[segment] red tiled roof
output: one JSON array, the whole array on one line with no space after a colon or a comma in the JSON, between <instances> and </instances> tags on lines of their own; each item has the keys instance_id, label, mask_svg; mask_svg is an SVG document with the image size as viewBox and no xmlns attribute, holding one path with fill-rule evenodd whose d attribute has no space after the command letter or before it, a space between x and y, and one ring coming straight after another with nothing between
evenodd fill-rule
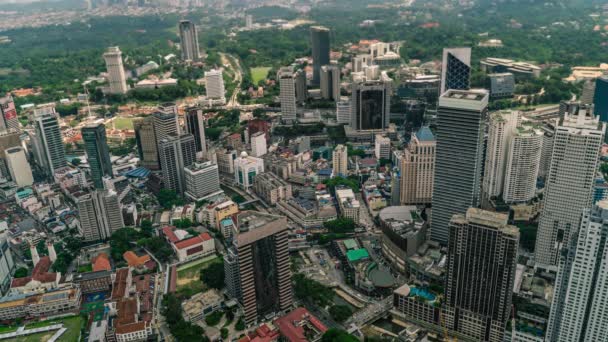
<instances>
[{"instance_id":1,"label":"red tiled roof","mask_svg":"<svg viewBox=\"0 0 608 342\"><path fill-rule=\"evenodd\" d=\"M195 237L183 240L178 242L174 244L177 249L183 249L188 248L212 239L212 238L209 233L204 232Z\"/></svg>"},{"instance_id":2,"label":"red tiled roof","mask_svg":"<svg viewBox=\"0 0 608 342\"><path fill-rule=\"evenodd\" d=\"M179 241L178 237L175 234L173 230L176 227L170 226L165 226L162 230L163 233L171 243L173 243Z\"/></svg>"},{"instance_id":3,"label":"red tiled roof","mask_svg":"<svg viewBox=\"0 0 608 342\"><path fill-rule=\"evenodd\" d=\"M114 284L113 283L111 298L115 300L124 296L126 292L128 273L129 275L129 268L121 268L116 271L116 274Z\"/></svg>"},{"instance_id":4,"label":"red tiled roof","mask_svg":"<svg viewBox=\"0 0 608 342\"><path fill-rule=\"evenodd\" d=\"M32 278L30 277L24 277L20 278L15 278L13 279L11 284L11 288L21 287L24 286L32 280Z\"/></svg>"},{"instance_id":5,"label":"red tiled roof","mask_svg":"<svg viewBox=\"0 0 608 342\"><path fill-rule=\"evenodd\" d=\"M301 307L292 311L286 315L275 320L274 323L278 328L282 336L291 342L304 341L308 340L306 336L304 327L300 324L296 324L295 322L306 321L321 334L327 331L327 327L314 316L307 311L307 309Z\"/></svg>"},{"instance_id":6,"label":"red tiled roof","mask_svg":"<svg viewBox=\"0 0 608 342\"><path fill-rule=\"evenodd\" d=\"M136 267L143 266L146 262L150 260L150 256L146 254L141 256L136 255L133 251L128 251L123 254L123 257L130 267Z\"/></svg>"},{"instance_id":7,"label":"red tiled roof","mask_svg":"<svg viewBox=\"0 0 608 342\"><path fill-rule=\"evenodd\" d=\"M93 258L92 261L92 269L94 272L106 270L107 271L111 271L111 267L109 259L109 256L105 253L100 253L100 254Z\"/></svg>"}]
</instances>

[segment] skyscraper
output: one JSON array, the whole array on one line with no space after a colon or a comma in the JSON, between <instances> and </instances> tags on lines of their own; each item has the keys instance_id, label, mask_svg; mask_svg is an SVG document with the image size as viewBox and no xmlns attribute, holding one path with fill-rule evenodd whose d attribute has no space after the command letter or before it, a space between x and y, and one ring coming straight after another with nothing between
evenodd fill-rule
<instances>
[{"instance_id":1,"label":"skyscraper","mask_svg":"<svg viewBox=\"0 0 608 342\"><path fill-rule=\"evenodd\" d=\"M180 40L181 44L182 60L189 61L198 61L200 57L198 38L197 30L195 24L188 20L181 20L179 24Z\"/></svg>"},{"instance_id":2,"label":"skyscraper","mask_svg":"<svg viewBox=\"0 0 608 342\"><path fill-rule=\"evenodd\" d=\"M351 121L351 105L350 98L346 97L341 97L340 101L336 101L336 115L337 123L340 124L349 124Z\"/></svg>"},{"instance_id":3,"label":"skyscraper","mask_svg":"<svg viewBox=\"0 0 608 342\"><path fill-rule=\"evenodd\" d=\"M137 147L141 166L142 166L151 170L158 170L159 168L158 150L154 126L153 117L149 116L144 118L137 118L133 123Z\"/></svg>"},{"instance_id":4,"label":"skyscraper","mask_svg":"<svg viewBox=\"0 0 608 342\"><path fill-rule=\"evenodd\" d=\"M429 128L425 126L412 134L409 146L405 150L401 159L400 186L400 202L403 204L430 204L432 199L434 184L436 149L437 143L433 134Z\"/></svg>"},{"instance_id":5,"label":"skyscraper","mask_svg":"<svg viewBox=\"0 0 608 342\"><path fill-rule=\"evenodd\" d=\"M312 85L319 85L320 81L320 74L322 66L330 64L330 31L328 28L320 26L311 26L310 28L312 47L313 69L313 74Z\"/></svg>"},{"instance_id":6,"label":"skyscraper","mask_svg":"<svg viewBox=\"0 0 608 342\"><path fill-rule=\"evenodd\" d=\"M160 144L160 141L170 136L177 136L179 133L178 122L176 113L159 111L152 114L155 134L157 144Z\"/></svg>"},{"instance_id":7,"label":"skyscraper","mask_svg":"<svg viewBox=\"0 0 608 342\"><path fill-rule=\"evenodd\" d=\"M107 176L113 177L112 164L110 157L106 136L106 132L105 125L100 123L84 126L81 131L87 155L87 160L90 166L90 171L94 186L97 189L103 189L104 185L103 178Z\"/></svg>"},{"instance_id":8,"label":"skyscraper","mask_svg":"<svg viewBox=\"0 0 608 342\"><path fill-rule=\"evenodd\" d=\"M593 101L594 107L595 115L599 116L601 122L608 122L608 75L602 75L596 79Z\"/></svg>"},{"instance_id":9,"label":"skyscraper","mask_svg":"<svg viewBox=\"0 0 608 342\"><path fill-rule=\"evenodd\" d=\"M296 72L295 77L295 88L296 98L297 102L303 103L304 101L305 103L308 98L308 94L307 85L306 72L301 69Z\"/></svg>"},{"instance_id":10,"label":"skyscraper","mask_svg":"<svg viewBox=\"0 0 608 342\"><path fill-rule=\"evenodd\" d=\"M483 90L473 91L449 90L440 97L437 116L438 120L436 136L437 141L434 185L432 202L431 239L446 245L448 237L448 226L452 215L465 212L468 208L477 206L479 202L480 182L482 171L483 139L489 94Z\"/></svg>"},{"instance_id":11,"label":"skyscraper","mask_svg":"<svg viewBox=\"0 0 608 342\"><path fill-rule=\"evenodd\" d=\"M202 158L206 156L207 150L204 121L203 110L197 107L193 107L188 109L187 109L185 117L186 132L194 136L196 146L197 158Z\"/></svg>"},{"instance_id":12,"label":"skyscraper","mask_svg":"<svg viewBox=\"0 0 608 342\"><path fill-rule=\"evenodd\" d=\"M563 246L567 246L571 235L579 223L581 213L584 208L590 208L592 204L593 185L598 163L606 125L599 121L599 117L593 115L592 107L581 106L575 114L566 113L561 123L555 130L553 149L550 169L546 179L544 199L544 207L540 217L535 252L535 262L542 267L557 267L558 250Z\"/></svg>"},{"instance_id":13,"label":"skyscraper","mask_svg":"<svg viewBox=\"0 0 608 342\"><path fill-rule=\"evenodd\" d=\"M484 173L482 187L482 202L485 206L494 197L498 197L502 194L503 190L506 163L512 135L518 122L519 111L502 111L494 112L489 115L487 147L486 148Z\"/></svg>"},{"instance_id":14,"label":"skyscraper","mask_svg":"<svg viewBox=\"0 0 608 342\"><path fill-rule=\"evenodd\" d=\"M246 324L250 324L260 321L267 314L274 313L288 309L292 304L291 272L289 265L288 236L287 221L285 217L272 215L253 211L246 211L238 214L237 219L239 232L233 242L238 261L239 279L233 283L241 288L234 292L240 295L241 303L244 309L244 316Z\"/></svg>"},{"instance_id":15,"label":"skyscraper","mask_svg":"<svg viewBox=\"0 0 608 342\"><path fill-rule=\"evenodd\" d=\"M5 150L7 168L8 168L11 178L18 186L22 187L27 186L31 186L33 183L33 178L31 168L27 160L25 152L22 147L13 147Z\"/></svg>"},{"instance_id":16,"label":"skyscraper","mask_svg":"<svg viewBox=\"0 0 608 342\"><path fill-rule=\"evenodd\" d=\"M3 97L0 97L0 112L1 116L0 125L0 129L13 129L20 130L20 124L18 119L16 110L15 105L13 99L11 95L7 95Z\"/></svg>"},{"instance_id":17,"label":"skyscraper","mask_svg":"<svg viewBox=\"0 0 608 342\"><path fill-rule=\"evenodd\" d=\"M35 114L34 122L36 141L35 141L39 165L48 177L52 177L57 169L67 166L64 144L58 120L53 107L52 111L46 111Z\"/></svg>"},{"instance_id":18,"label":"skyscraper","mask_svg":"<svg viewBox=\"0 0 608 342\"><path fill-rule=\"evenodd\" d=\"M159 141L159 155L165 188L173 190L179 195L183 195L186 185L184 168L193 164L196 160L196 150L194 138L191 134L183 134L179 136L168 136Z\"/></svg>"},{"instance_id":19,"label":"skyscraper","mask_svg":"<svg viewBox=\"0 0 608 342\"><path fill-rule=\"evenodd\" d=\"M582 213L582 218L578 232L573 233L569 245L564 247L561 254L559 264L559 270L557 275L545 341L550 342L591 341L606 341L608 334L608 312L606 308L608 304L608 246L606 246L608 233L608 201L601 201L590 209L585 209Z\"/></svg>"},{"instance_id":20,"label":"skyscraper","mask_svg":"<svg viewBox=\"0 0 608 342\"><path fill-rule=\"evenodd\" d=\"M325 65L321 67L320 81L321 97L328 100L337 101L340 99L340 70L339 66L335 65Z\"/></svg>"},{"instance_id":21,"label":"skyscraper","mask_svg":"<svg viewBox=\"0 0 608 342\"><path fill-rule=\"evenodd\" d=\"M206 94L207 98L212 99L225 99L225 91L224 82L222 74L222 69L213 69L204 73L206 89Z\"/></svg>"},{"instance_id":22,"label":"skyscraper","mask_svg":"<svg viewBox=\"0 0 608 342\"><path fill-rule=\"evenodd\" d=\"M4 152L7 150L14 147L21 147L20 131L10 128L6 130L0 130L0 174L4 177L10 177L10 171L7 165L6 153Z\"/></svg>"},{"instance_id":23,"label":"skyscraper","mask_svg":"<svg viewBox=\"0 0 608 342\"><path fill-rule=\"evenodd\" d=\"M194 163L191 165L185 167L185 185L186 195L195 201L203 199L207 196L220 192L220 184L218 166L210 161L202 163Z\"/></svg>"},{"instance_id":24,"label":"skyscraper","mask_svg":"<svg viewBox=\"0 0 608 342\"><path fill-rule=\"evenodd\" d=\"M338 144L335 148L333 152L332 160L333 166L333 171L334 175L339 176L346 177L348 174L348 154L346 145Z\"/></svg>"},{"instance_id":25,"label":"skyscraper","mask_svg":"<svg viewBox=\"0 0 608 342\"><path fill-rule=\"evenodd\" d=\"M116 192L105 190L96 190L81 195L76 201L79 215L80 231L83 237L84 241L91 241L106 240L117 230L124 227L121 207Z\"/></svg>"},{"instance_id":26,"label":"skyscraper","mask_svg":"<svg viewBox=\"0 0 608 342\"><path fill-rule=\"evenodd\" d=\"M390 101L392 89L392 80L385 75L381 80L353 82L352 87L351 112L351 119L350 126L356 130L384 130L389 126L390 112Z\"/></svg>"},{"instance_id":27,"label":"skyscraper","mask_svg":"<svg viewBox=\"0 0 608 342\"><path fill-rule=\"evenodd\" d=\"M511 302L516 266L519 237L518 227L508 225L508 215L469 207L465 215L457 214L452 217L449 226L449 236L445 286L446 327L479 341L503 342L504 338L504 331L511 312Z\"/></svg>"},{"instance_id":28,"label":"skyscraper","mask_svg":"<svg viewBox=\"0 0 608 342\"><path fill-rule=\"evenodd\" d=\"M8 239L8 232L4 232L0 233L0 290L4 295L10 287L12 278L11 274L16 267L9 244Z\"/></svg>"},{"instance_id":29,"label":"skyscraper","mask_svg":"<svg viewBox=\"0 0 608 342\"><path fill-rule=\"evenodd\" d=\"M125 94L128 90L124 68L122 58L122 53L118 47L109 47L106 53L103 54L107 69L108 77L109 89L109 93L114 94Z\"/></svg>"},{"instance_id":30,"label":"skyscraper","mask_svg":"<svg viewBox=\"0 0 608 342\"><path fill-rule=\"evenodd\" d=\"M471 61L471 48L465 47L467 48L444 48L443 52L441 82L441 94L450 89L461 90L465 90L469 89L470 83Z\"/></svg>"},{"instance_id":31,"label":"skyscraper","mask_svg":"<svg viewBox=\"0 0 608 342\"><path fill-rule=\"evenodd\" d=\"M264 132L256 132L258 133L254 133L251 137L251 146L252 156L257 157L261 157L267 153L267 145L265 136Z\"/></svg>"},{"instance_id":32,"label":"skyscraper","mask_svg":"<svg viewBox=\"0 0 608 342\"><path fill-rule=\"evenodd\" d=\"M295 122L297 117L296 102L295 83L293 71L293 68L289 67L283 67L278 71L278 75L280 87L280 96L279 94L281 112L282 116L282 120L286 122Z\"/></svg>"},{"instance_id":33,"label":"skyscraper","mask_svg":"<svg viewBox=\"0 0 608 342\"><path fill-rule=\"evenodd\" d=\"M536 186L541 158L543 138L543 132L531 125L523 124L518 127L511 139L506 163L503 193L503 200L507 203L525 203L533 199L536 194Z\"/></svg>"}]
</instances>

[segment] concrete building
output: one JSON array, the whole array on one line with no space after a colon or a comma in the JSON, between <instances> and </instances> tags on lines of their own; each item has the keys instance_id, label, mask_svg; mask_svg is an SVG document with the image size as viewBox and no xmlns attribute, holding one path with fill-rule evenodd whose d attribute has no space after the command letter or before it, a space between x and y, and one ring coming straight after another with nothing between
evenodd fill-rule
<instances>
[{"instance_id":1,"label":"concrete building","mask_svg":"<svg viewBox=\"0 0 608 342\"><path fill-rule=\"evenodd\" d=\"M294 77L293 68L289 67L281 67L277 74L279 80L280 94L279 93L281 113L283 121L289 123L295 122L297 117L296 102L296 96L295 81Z\"/></svg>"},{"instance_id":2,"label":"concrete building","mask_svg":"<svg viewBox=\"0 0 608 342\"><path fill-rule=\"evenodd\" d=\"M186 132L194 136L196 148L197 160L207 156L207 146L205 132L204 118L202 109L197 107L193 107L186 110L185 123Z\"/></svg>"},{"instance_id":3,"label":"concrete building","mask_svg":"<svg viewBox=\"0 0 608 342\"><path fill-rule=\"evenodd\" d=\"M597 78L595 84L594 99L593 97L594 111L595 115L599 116L601 122L608 122L608 75L604 75Z\"/></svg>"},{"instance_id":4,"label":"concrete building","mask_svg":"<svg viewBox=\"0 0 608 342\"><path fill-rule=\"evenodd\" d=\"M215 151L216 156L218 168L220 173L233 175L235 173L234 166L234 162L237 158L237 151L233 149L220 149Z\"/></svg>"},{"instance_id":5,"label":"concrete building","mask_svg":"<svg viewBox=\"0 0 608 342\"><path fill-rule=\"evenodd\" d=\"M515 92L515 76L511 73L499 73L495 74L488 74L490 94L491 99L496 99L512 97Z\"/></svg>"},{"instance_id":6,"label":"concrete building","mask_svg":"<svg viewBox=\"0 0 608 342\"><path fill-rule=\"evenodd\" d=\"M56 114L53 107L51 112L44 112L39 115L35 112L34 124L36 140L33 142L38 164L48 177L52 177L56 170L67 166L65 151L62 134Z\"/></svg>"},{"instance_id":7,"label":"concrete building","mask_svg":"<svg viewBox=\"0 0 608 342\"><path fill-rule=\"evenodd\" d=\"M544 207L540 217L535 252L535 260L538 266L542 267L553 268L557 266L559 250L567 245L579 222L582 210L591 207L594 180L599 161L600 152L607 124L600 122L599 117L593 115L593 109L581 107L575 115L566 114L561 123L555 130L553 150L549 172L546 178L544 201Z\"/></svg>"},{"instance_id":8,"label":"concrete building","mask_svg":"<svg viewBox=\"0 0 608 342\"><path fill-rule=\"evenodd\" d=\"M77 287L66 287L68 288L59 289L29 296L24 294L10 294L0 299L0 320L7 321L14 321L15 319L28 317L33 318L53 317L65 314L73 314L78 312L81 302L81 290Z\"/></svg>"},{"instance_id":9,"label":"concrete building","mask_svg":"<svg viewBox=\"0 0 608 342\"><path fill-rule=\"evenodd\" d=\"M400 203L409 205L414 204L430 204L432 200L434 184L436 148L437 143L434 136L429 127L424 126L412 135L409 146L405 150L401 159L400 186Z\"/></svg>"},{"instance_id":10,"label":"concrete building","mask_svg":"<svg viewBox=\"0 0 608 342\"><path fill-rule=\"evenodd\" d=\"M256 176L264 171L264 164L263 159L258 158L250 156L245 152L243 151L240 157L234 160L234 172L235 182L244 189L248 189L252 187Z\"/></svg>"},{"instance_id":11,"label":"concrete building","mask_svg":"<svg viewBox=\"0 0 608 342\"><path fill-rule=\"evenodd\" d=\"M355 81L352 85L351 114L350 127L355 130L374 130L383 131L388 128L390 116L390 102L392 91L392 80L385 73L380 80L362 81Z\"/></svg>"},{"instance_id":12,"label":"concrete building","mask_svg":"<svg viewBox=\"0 0 608 342\"><path fill-rule=\"evenodd\" d=\"M107 51L103 55L106 65L108 77L109 89L109 94L126 94L128 90L124 68L122 58L122 53L118 47L109 47Z\"/></svg>"},{"instance_id":13,"label":"concrete building","mask_svg":"<svg viewBox=\"0 0 608 342\"><path fill-rule=\"evenodd\" d=\"M170 136L176 136L180 134L178 122L178 118L174 106L163 106L165 107L160 107L158 111L152 114L153 125L154 129L157 146L159 145L162 140Z\"/></svg>"},{"instance_id":14,"label":"concrete building","mask_svg":"<svg viewBox=\"0 0 608 342\"><path fill-rule=\"evenodd\" d=\"M6 232L2 232L0 235L0 288L2 295L6 294L7 291L11 284L12 274L16 267L13 257L12 252L8 243L8 237Z\"/></svg>"},{"instance_id":15,"label":"concrete building","mask_svg":"<svg viewBox=\"0 0 608 342\"><path fill-rule=\"evenodd\" d=\"M292 185L269 171L256 175L254 182L253 189L255 193L267 203L271 205L275 205L281 201L289 201L292 197Z\"/></svg>"},{"instance_id":16,"label":"concrete building","mask_svg":"<svg viewBox=\"0 0 608 342\"><path fill-rule=\"evenodd\" d=\"M225 90L223 77L221 69L213 69L204 73L206 89L206 95L208 99L225 99Z\"/></svg>"},{"instance_id":17,"label":"concrete building","mask_svg":"<svg viewBox=\"0 0 608 342\"><path fill-rule=\"evenodd\" d=\"M375 135L375 157L378 159L384 159L389 160L391 156L391 142L390 138L387 137L380 134Z\"/></svg>"},{"instance_id":18,"label":"concrete building","mask_svg":"<svg viewBox=\"0 0 608 342\"><path fill-rule=\"evenodd\" d=\"M351 219L356 223L354 224L359 224L360 212L361 207L360 203L356 198L352 189L348 188L344 188L340 189L336 188L335 192L340 211L340 214L342 217Z\"/></svg>"},{"instance_id":19,"label":"concrete building","mask_svg":"<svg viewBox=\"0 0 608 342\"><path fill-rule=\"evenodd\" d=\"M471 60L471 48L466 47L462 48L444 48L443 53L441 73L441 88L440 92L442 96L447 90L468 90L470 86Z\"/></svg>"},{"instance_id":20,"label":"concrete building","mask_svg":"<svg viewBox=\"0 0 608 342\"><path fill-rule=\"evenodd\" d=\"M293 301L292 297L291 274L289 264L288 241L288 230L286 217L278 216L252 211L245 211L237 215L239 233L233 241L233 246L238 262L230 265L238 267L238 287L239 299L244 309L244 317L245 323L250 324L260 321L269 314L287 310L292 306ZM230 268L228 274L234 274Z\"/></svg>"},{"instance_id":21,"label":"concrete building","mask_svg":"<svg viewBox=\"0 0 608 342\"><path fill-rule=\"evenodd\" d=\"M179 261L182 262L189 260L201 258L215 253L216 250L215 245L215 241L208 232L204 232L196 236L192 236L184 230L175 230L174 227L167 226L162 229L162 231L165 237L171 246Z\"/></svg>"},{"instance_id":22,"label":"concrete building","mask_svg":"<svg viewBox=\"0 0 608 342\"><path fill-rule=\"evenodd\" d=\"M519 62L508 59L489 57L480 61L481 70L485 72L492 73L503 73L508 72L513 74L519 78L536 78L540 76L542 70L539 66L524 62Z\"/></svg>"},{"instance_id":23,"label":"concrete building","mask_svg":"<svg viewBox=\"0 0 608 342\"><path fill-rule=\"evenodd\" d=\"M335 65L325 65L321 67L320 81L321 97L328 100L337 101L340 99L340 74L341 74L339 66Z\"/></svg>"},{"instance_id":24,"label":"concrete building","mask_svg":"<svg viewBox=\"0 0 608 342\"><path fill-rule=\"evenodd\" d=\"M295 74L295 88L296 98L297 102L302 103L306 102L308 98L307 82L306 73L304 70L300 69Z\"/></svg>"},{"instance_id":25,"label":"concrete building","mask_svg":"<svg viewBox=\"0 0 608 342\"><path fill-rule=\"evenodd\" d=\"M194 163L185 167L185 194L194 201L198 201L221 192L220 185L218 166L210 161L202 163Z\"/></svg>"},{"instance_id":26,"label":"concrete building","mask_svg":"<svg viewBox=\"0 0 608 342\"><path fill-rule=\"evenodd\" d=\"M106 132L105 125L100 123L91 124L81 129L82 138L84 143L87 154L87 160L90 166L90 173L95 189L104 189L103 177L113 177L112 164L110 157L109 149L106 137Z\"/></svg>"},{"instance_id":27,"label":"concrete building","mask_svg":"<svg viewBox=\"0 0 608 342\"><path fill-rule=\"evenodd\" d=\"M330 64L330 31L328 28L320 26L311 26L310 30L312 46L313 72L312 85L319 85L321 78L321 67Z\"/></svg>"},{"instance_id":28,"label":"concrete building","mask_svg":"<svg viewBox=\"0 0 608 342\"><path fill-rule=\"evenodd\" d=\"M332 153L332 157L333 175L345 177L348 175L348 153L346 145L338 144Z\"/></svg>"},{"instance_id":29,"label":"concrete building","mask_svg":"<svg viewBox=\"0 0 608 342\"><path fill-rule=\"evenodd\" d=\"M382 209L379 213L380 227L382 231L381 246L383 255L397 271L407 275L410 273L408 259L417 253L419 249L426 241L428 229L428 224L421 218L417 209L415 206L392 206Z\"/></svg>"},{"instance_id":30,"label":"concrete building","mask_svg":"<svg viewBox=\"0 0 608 342\"><path fill-rule=\"evenodd\" d=\"M347 97L341 97L339 102L338 100L336 103L336 119L338 124L349 124L351 121L351 103L349 98Z\"/></svg>"},{"instance_id":31,"label":"concrete building","mask_svg":"<svg viewBox=\"0 0 608 342\"><path fill-rule=\"evenodd\" d=\"M503 192L505 169L512 136L518 123L519 115L519 111L500 111L489 114L487 146L486 148L484 174L482 185L482 203L486 204L492 198L501 196Z\"/></svg>"},{"instance_id":32,"label":"concrete building","mask_svg":"<svg viewBox=\"0 0 608 342\"><path fill-rule=\"evenodd\" d=\"M26 157L25 150L21 147L14 147L5 150L7 168L8 168L11 178L19 187L30 186L32 185L34 181L31 168L28 162Z\"/></svg>"},{"instance_id":33,"label":"concrete building","mask_svg":"<svg viewBox=\"0 0 608 342\"><path fill-rule=\"evenodd\" d=\"M6 155L5 151L14 147L21 147L22 145L20 135L21 135L20 131L15 129L10 128L5 130L0 130L0 172L2 177L9 178L10 176L10 171L7 165ZM36 141L36 137L35 133L30 132L31 143L33 147L32 149L35 156L38 151L35 149Z\"/></svg>"},{"instance_id":34,"label":"concrete building","mask_svg":"<svg viewBox=\"0 0 608 342\"><path fill-rule=\"evenodd\" d=\"M251 135L251 146L252 156L257 157L261 157L267 153L267 144L265 134L262 132L258 132Z\"/></svg>"},{"instance_id":35,"label":"concrete building","mask_svg":"<svg viewBox=\"0 0 608 342\"><path fill-rule=\"evenodd\" d=\"M179 23L179 28L181 47L182 60L187 61L198 61L200 57L198 38L198 33L195 24L188 20L181 20Z\"/></svg>"},{"instance_id":36,"label":"concrete building","mask_svg":"<svg viewBox=\"0 0 608 342\"><path fill-rule=\"evenodd\" d=\"M536 194L536 185L541 157L543 138L543 132L531 125L527 125L521 124L515 131L515 133L511 139L506 165L503 193L503 200L507 203L525 203L533 199Z\"/></svg>"},{"instance_id":37,"label":"concrete building","mask_svg":"<svg viewBox=\"0 0 608 342\"><path fill-rule=\"evenodd\" d=\"M463 213L470 207L475 207L479 204L480 181L482 173L483 139L489 94L484 90L474 91L450 90L443 94L439 99L438 114L436 160L432 205L433 209L431 223L431 239L446 245L448 241L448 226L451 218L454 214Z\"/></svg>"},{"instance_id":38,"label":"concrete building","mask_svg":"<svg viewBox=\"0 0 608 342\"><path fill-rule=\"evenodd\" d=\"M183 134L179 136L169 136L163 139L159 143L159 151L160 163L163 174L164 188L173 190L179 195L183 195L186 188L185 173L185 168L193 164L196 160L196 148L194 138L191 134Z\"/></svg>"},{"instance_id":39,"label":"concrete building","mask_svg":"<svg viewBox=\"0 0 608 342\"><path fill-rule=\"evenodd\" d=\"M196 294L181 304L184 315L184 321L195 323L204 319L208 315L221 309L222 308L223 298L222 294L217 289L210 289L210 290Z\"/></svg>"},{"instance_id":40,"label":"concrete building","mask_svg":"<svg viewBox=\"0 0 608 342\"><path fill-rule=\"evenodd\" d=\"M519 228L507 224L509 215L471 208L466 211L466 215L458 214L454 215L449 224L450 234L446 266L445 293L446 317L444 323L447 329L455 331L477 341L485 341L500 342L504 341L504 332L511 315L511 302L516 269L519 238Z\"/></svg>"},{"instance_id":41,"label":"concrete building","mask_svg":"<svg viewBox=\"0 0 608 342\"><path fill-rule=\"evenodd\" d=\"M559 259L559 269L555 285L553 297L545 341L552 342L581 341L604 341L608 335L608 313L605 309L608 304L608 248L606 248L606 235L608 235L608 201L600 201L590 209L584 209L578 231L572 234L572 238L568 245L564 247Z\"/></svg>"},{"instance_id":42,"label":"concrete building","mask_svg":"<svg viewBox=\"0 0 608 342\"><path fill-rule=\"evenodd\" d=\"M11 129L20 130L20 123L18 118L16 108L12 96L10 94L0 97L0 112L1 116L0 123L0 129Z\"/></svg>"},{"instance_id":43,"label":"concrete building","mask_svg":"<svg viewBox=\"0 0 608 342\"><path fill-rule=\"evenodd\" d=\"M76 199L76 203L78 210L80 227L79 229L84 241L93 241L106 240L117 230L124 227L121 209L117 194L113 191L101 190L96 190L89 193L83 193Z\"/></svg>"},{"instance_id":44,"label":"concrete building","mask_svg":"<svg viewBox=\"0 0 608 342\"><path fill-rule=\"evenodd\" d=\"M158 157L158 147L157 145L153 119L151 116L143 118L138 118L133 121L136 143L141 166L151 170L158 170L160 167Z\"/></svg>"}]
</instances>

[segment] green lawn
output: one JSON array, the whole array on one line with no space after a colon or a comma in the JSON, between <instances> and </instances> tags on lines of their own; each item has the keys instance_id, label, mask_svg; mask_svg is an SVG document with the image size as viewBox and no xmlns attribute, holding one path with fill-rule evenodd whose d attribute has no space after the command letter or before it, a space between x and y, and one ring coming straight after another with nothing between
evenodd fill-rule
<instances>
[{"instance_id":1,"label":"green lawn","mask_svg":"<svg viewBox=\"0 0 608 342\"><path fill-rule=\"evenodd\" d=\"M221 259L215 255L212 255L183 265L177 268L177 289L178 293L188 293L193 294L203 291L207 288L200 279L200 270L205 268L214 263L221 262Z\"/></svg>"},{"instance_id":2,"label":"green lawn","mask_svg":"<svg viewBox=\"0 0 608 342\"><path fill-rule=\"evenodd\" d=\"M53 319L48 321L32 323L27 325L26 328L40 327L58 323L63 323L67 331L57 340L60 342L72 342L77 341L80 335L82 320L80 316L71 316L73 317ZM42 342L47 341L55 334L56 330L43 333L29 335L17 338L2 340L8 342Z\"/></svg>"},{"instance_id":3,"label":"green lawn","mask_svg":"<svg viewBox=\"0 0 608 342\"><path fill-rule=\"evenodd\" d=\"M264 80L267 76L268 72L270 71L271 67L254 67L256 68L251 68L251 77L254 84L257 85L260 80Z\"/></svg>"},{"instance_id":4,"label":"green lawn","mask_svg":"<svg viewBox=\"0 0 608 342\"><path fill-rule=\"evenodd\" d=\"M115 128L121 130L125 129L132 130L133 128L133 120L132 118L124 117L118 117L113 120L113 124Z\"/></svg>"},{"instance_id":5,"label":"green lawn","mask_svg":"<svg viewBox=\"0 0 608 342\"><path fill-rule=\"evenodd\" d=\"M77 271L78 273L82 273L91 272L92 270L92 265L90 264L85 265L79 266Z\"/></svg>"}]
</instances>

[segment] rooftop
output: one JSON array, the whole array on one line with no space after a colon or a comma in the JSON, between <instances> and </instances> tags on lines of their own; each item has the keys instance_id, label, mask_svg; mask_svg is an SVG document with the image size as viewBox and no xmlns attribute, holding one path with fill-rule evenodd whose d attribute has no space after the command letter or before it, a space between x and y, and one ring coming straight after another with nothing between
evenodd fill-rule
<instances>
[{"instance_id":1,"label":"rooftop","mask_svg":"<svg viewBox=\"0 0 608 342\"><path fill-rule=\"evenodd\" d=\"M415 134L416 138L421 142L430 142L435 141L435 138L432 132L428 126L422 126Z\"/></svg>"},{"instance_id":2,"label":"rooftop","mask_svg":"<svg viewBox=\"0 0 608 342\"><path fill-rule=\"evenodd\" d=\"M359 248L361 249L349 250L347 253L347 257L350 262L357 262L357 261L369 259L369 255L368 251L364 248Z\"/></svg>"}]
</instances>

